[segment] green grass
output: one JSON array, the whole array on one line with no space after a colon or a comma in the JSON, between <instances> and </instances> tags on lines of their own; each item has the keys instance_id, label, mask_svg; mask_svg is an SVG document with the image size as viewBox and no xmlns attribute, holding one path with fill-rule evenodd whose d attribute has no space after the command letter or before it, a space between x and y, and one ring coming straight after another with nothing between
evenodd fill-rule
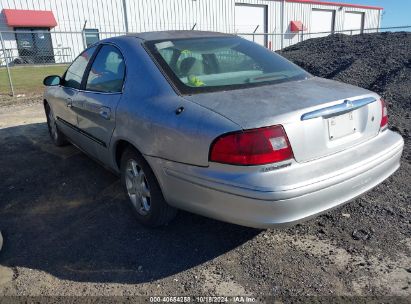
<instances>
[{"instance_id":1,"label":"green grass","mask_svg":"<svg viewBox=\"0 0 411 304\"><path fill-rule=\"evenodd\" d=\"M43 80L46 76L51 75L62 75L67 67L66 65L52 65L48 66L18 66L10 67L10 72L14 88L15 94L24 94L29 95L42 93L44 89ZM7 71L5 67L0 67L0 95L10 94L11 92L9 85L9 79L8 81Z\"/></svg>"}]
</instances>

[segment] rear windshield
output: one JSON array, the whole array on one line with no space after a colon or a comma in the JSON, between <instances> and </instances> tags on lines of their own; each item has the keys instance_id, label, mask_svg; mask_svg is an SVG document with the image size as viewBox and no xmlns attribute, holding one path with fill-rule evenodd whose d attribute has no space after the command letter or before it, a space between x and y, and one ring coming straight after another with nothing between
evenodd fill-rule
<instances>
[{"instance_id":1,"label":"rear windshield","mask_svg":"<svg viewBox=\"0 0 411 304\"><path fill-rule=\"evenodd\" d=\"M146 42L146 46L156 60L181 93L185 94L234 89L305 79L311 76L307 72L275 53L257 44L238 37L218 37L216 38L204 38L152 41Z\"/></svg>"}]
</instances>

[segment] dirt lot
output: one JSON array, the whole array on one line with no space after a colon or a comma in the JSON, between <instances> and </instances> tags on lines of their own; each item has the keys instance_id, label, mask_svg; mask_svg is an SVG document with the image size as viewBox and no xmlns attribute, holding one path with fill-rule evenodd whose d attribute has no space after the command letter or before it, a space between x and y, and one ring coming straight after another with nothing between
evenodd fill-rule
<instances>
[{"instance_id":1,"label":"dirt lot","mask_svg":"<svg viewBox=\"0 0 411 304\"><path fill-rule=\"evenodd\" d=\"M0 252L0 295L192 295L229 295L276 296L287 302L297 300L289 296L324 296L325 303L331 299L327 296L374 296L389 302L411 301L411 166L409 134L404 129L409 121L409 108L402 107L405 116L391 118L391 128L400 130L407 141L401 169L385 182L367 194L334 211L288 229L262 231L224 223L183 212L168 227L152 230L146 229L136 223L127 206L118 179L73 147L55 148L49 140L41 103L33 99L20 101L18 106L0 106L0 226L4 239L3 248Z\"/></svg>"}]
</instances>

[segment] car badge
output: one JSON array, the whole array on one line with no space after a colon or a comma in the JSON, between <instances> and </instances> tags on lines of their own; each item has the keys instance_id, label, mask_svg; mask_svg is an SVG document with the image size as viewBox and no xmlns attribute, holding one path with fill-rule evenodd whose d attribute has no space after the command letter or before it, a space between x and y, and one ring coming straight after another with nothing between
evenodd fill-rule
<instances>
[{"instance_id":1,"label":"car badge","mask_svg":"<svg viewBox=\"0 0 411 304\"><path fill-rule=\"evenodd\" d=\"M353 102L349 100L345 100L346 107L352 108L353 106Z\"/></svg>"}]
</instances>

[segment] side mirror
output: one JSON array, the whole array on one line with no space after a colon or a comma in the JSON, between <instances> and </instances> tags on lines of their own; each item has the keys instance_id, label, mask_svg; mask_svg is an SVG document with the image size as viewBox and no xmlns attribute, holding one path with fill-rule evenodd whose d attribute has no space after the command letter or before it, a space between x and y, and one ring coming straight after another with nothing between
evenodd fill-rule
<instances>
[{"instance_id":1,"label":"side mirror","mask_svg":"<svg viewBox=\"0 0 411 304\"><path fill-rule=\"evenodd\" d=\"M48 77L44 78L43 83L45 86L56 86L61 84L61 77L56 75L52 75L50 76L46 76Z\"/></svg>"}]
</instances>

